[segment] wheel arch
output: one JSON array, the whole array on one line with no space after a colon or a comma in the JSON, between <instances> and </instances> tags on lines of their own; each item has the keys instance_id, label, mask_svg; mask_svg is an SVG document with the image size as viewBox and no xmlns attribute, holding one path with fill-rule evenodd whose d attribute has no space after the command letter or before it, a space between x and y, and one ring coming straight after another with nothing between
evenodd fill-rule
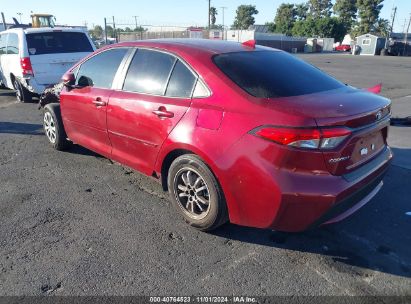
<instances>
[{"instance_id":1,"label":"wheel arch","mask_svg":"<svg viewBox=\"0 0 411 304\"><path fill-rule=\"evenodd\" d=\"M46 105L45 104L44 109L49 108L54 111L58 113L61 116L60 104L58 103L50 103Z\"/></svg>"},{"instance_id":2,"label":"wheel arch","mask_svg":"<svg viewBox=\"0 0 411 304\"><path fill-rule=\"evenodd\" d=\"M189 154L193 154L197 156L209 167L211 171L215 176L218 179L217 175L213 169L213 167L209 162L209 158L205 156L205 154L192 147L185 146L183 147L175 147L164 154L164 155L158 163L159 170L156 171L160 173L160 180L164 191L168 191L167 181L169 169L173 161L179 157L183 155Z\"/></svg>"},{"instance_id":3,"label":"wheel arch","mask_svg":"<svg viewBox=\"0 0 411 304\"><path fill-rule=\"evenodd\" d=\"M12 73L10 73L9 78L10 76L11 87L14 87L12 88L17 89L14 84L16 79L16 76ZM6 81L7 83L7 78Z\"/></svg>"}]
</instances>

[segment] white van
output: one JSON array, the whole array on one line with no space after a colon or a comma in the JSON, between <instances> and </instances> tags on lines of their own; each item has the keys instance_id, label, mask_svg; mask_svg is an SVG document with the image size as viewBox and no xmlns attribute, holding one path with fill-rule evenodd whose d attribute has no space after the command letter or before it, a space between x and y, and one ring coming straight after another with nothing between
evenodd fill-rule
<instances>
[{"instance_id":1,"label":"white van","mask_svg":"<svg viewBox=\"0 0 411 304\"><path fill-rule=\"evenodd\" d=\"M80 29L68 28L15 28L4 31L0 33L0 84L8 88L16 90L17 99L22 102L27 102L31 101L32 96L41 94L47 86L58 83L65 72L78 61L95 50L95 46L86 32Z\"/></svg>"}]
</instances>

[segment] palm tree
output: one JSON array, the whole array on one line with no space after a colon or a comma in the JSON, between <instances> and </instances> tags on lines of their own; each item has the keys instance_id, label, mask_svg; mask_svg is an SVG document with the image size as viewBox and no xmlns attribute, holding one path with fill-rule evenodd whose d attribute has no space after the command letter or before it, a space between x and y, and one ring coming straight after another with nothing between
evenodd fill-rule
<instances>
[{"instance_id":1,"label":"palm tree","mask_svg":"<svg viewBox=\"0 0 411 304\"><path fill-rule=\"evenodd\" d=\"M211 7L210 10L211 23L211 27L214 27L216 23L216 17L218 14L218 12L216 8L215 7Z\"/></svg>"}]
</instances>

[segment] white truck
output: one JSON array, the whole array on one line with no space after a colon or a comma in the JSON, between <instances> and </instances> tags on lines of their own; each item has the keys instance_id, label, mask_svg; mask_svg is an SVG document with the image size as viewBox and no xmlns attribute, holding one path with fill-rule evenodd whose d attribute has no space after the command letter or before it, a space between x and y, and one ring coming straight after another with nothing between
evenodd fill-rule
<instances>
[{"instance_id":1,"label":"white truck","mask_svg":"<svg viewBox=\"0 0 411 304\"><path fill-rule=\"evenodd\" d=\"M81 29L67 28L13 28L0 33L0 84L8 88L16 90L17 99L22 102L27 102L31 101L33 95L39 95L50 85L58 83L65 72L75 63L87 55L95 50L95 46L87 33Z\"/></svg>"}]
</instances>

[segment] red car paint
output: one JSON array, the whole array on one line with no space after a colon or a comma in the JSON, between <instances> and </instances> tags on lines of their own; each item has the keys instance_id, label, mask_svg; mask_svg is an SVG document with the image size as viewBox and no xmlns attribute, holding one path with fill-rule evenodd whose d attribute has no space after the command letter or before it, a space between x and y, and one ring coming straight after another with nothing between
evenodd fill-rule
<instances>
[{"instance_id":1,"label":"red car paint","mask_svg":"<svg viewBox=\"0 0 411 304\"><path fill-rule=\"evenodd\" d=\"M381 178L393 157L387 143L387 138L390 113L390 100L348 86L337 90L299 96L275 98L256 98L245 92L219 69L213 61L213 55L235 52L259 52L268 48L224 42L206 41L157 40L125 43L114 45L98 50L97 54L107 49L122 47L155 49L170 53L185 61L208 87L212 95L205 98L180 99L88 87L61 91L61 110L64 126L68 136L74 142L162 181L167 169L165 165L176 150L197 154L209 166L221 185L228 208L230 222L241 225L287 231L301 231L307 229L348 198L354 200L353 208L372 192L378 185L372 186L374 181ZM263 126L276 126L309 130L326 136L327 129L331 132L345 130L348 135L341 144L332 150L304 149L284 145L262 138L257 131ZM369 185L374 187L360 197L354 197ZM358 153L365 147L373 151L365 156ZM321 222L332 222L341 212ZM373 163L385 153L386 157L377 163ZM353 176L363 170L359 176ZM87 60L91 55L78 64Z\"/></svg>"},{"instance_id":2,"label":"red car paint","mask_svg":"<svg viewBox=\"0 0 411 304\"><path fill-rule=\"evenodd\" d=\"M336 47L335 50L338 51L348 52L351 51L351 46L349 45L340 45Z\"/></svg>"}]
</instances>

